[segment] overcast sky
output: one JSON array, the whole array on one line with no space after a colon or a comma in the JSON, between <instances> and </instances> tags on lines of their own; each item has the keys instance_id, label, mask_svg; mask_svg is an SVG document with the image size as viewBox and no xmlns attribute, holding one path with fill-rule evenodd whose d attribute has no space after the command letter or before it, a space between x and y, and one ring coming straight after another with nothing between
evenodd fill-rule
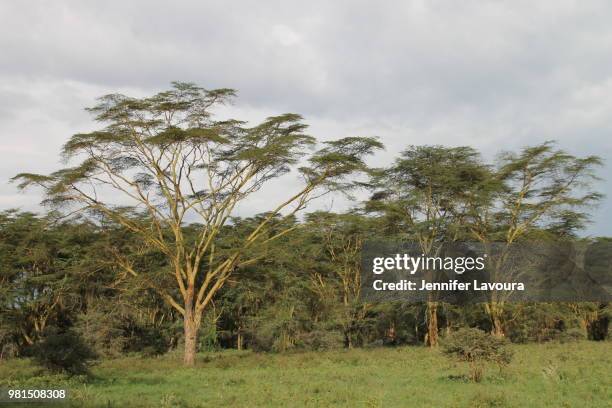
<instances>
[{"instance_id":1,"label":"overcast sky","mask_svg":"<svg viewBox=\"0 0 612 408\"><path fill-rule=\"evenodd\" d=\"M577 155L598 154L607 161L598 189L612 197L612 1L454 1L266 1L51 1L2 1L0 9L0 208L36 209L40 197L34 192L22 194L6 181L16 173L24 171L45 173L59 168L59 148L71 134L95 128L84 107L93 105L95 97L116 91L141 96L165 89L172 80L193 81L206 88L231 87L240 91L231 115L256 121L275 113L294 112L302 114L311 126L310 133L321 139L358 135L378 135L388 148L373 163L383 165L408 144L472 145L491 157L495 152L554 139L564 148ZM607 197L596 213L587 235L611 235L612 200ZM244 213L267 210L270 200L290 188L294 179L288 177L240 210ZM318 204L340 211L347 203L328 200Z\"/></svg>"}]
</instances>

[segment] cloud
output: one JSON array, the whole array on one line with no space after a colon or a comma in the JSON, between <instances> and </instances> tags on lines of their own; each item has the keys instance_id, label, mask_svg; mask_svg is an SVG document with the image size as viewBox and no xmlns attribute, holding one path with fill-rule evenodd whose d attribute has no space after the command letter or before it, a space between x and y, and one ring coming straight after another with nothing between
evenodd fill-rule
<instances>
[{"instance_id":1,"label":"cloud","mask_svg":"<svg viewBox=\"0 0 612 408\"><path fill-rule=\"evenodd\" d=\"M232 113L256 121L272 113L297 112L307 117L312 133L324 139L354 134L379 135L389 148L374 161L383 163L408 144L469 144L481 149L489 156L503 148L511 149L549 139L558 139L561 146L577 154L597 154L612 160L611 124L612 110L612 26L612 4L602 1L413 1L375 3L363 1L259 2L142 1L116 2L49 1L0 3L1 48L0 73L0 177L4 179L21 170L47 171L57 165L57 152L68 135L94 126L81 108L92 104L96 96L117 91L142 95L164 89L171 80L193 81L208 87L237 87L240 97ZM609 234L612 206L607 199L589 233ZM14 187L1 185L2 202L26 205L13 196ZM612 193L612 180L600 184L601 191ZM276 186L270 194L281 194Z\"/></svg>"}]
</instances>

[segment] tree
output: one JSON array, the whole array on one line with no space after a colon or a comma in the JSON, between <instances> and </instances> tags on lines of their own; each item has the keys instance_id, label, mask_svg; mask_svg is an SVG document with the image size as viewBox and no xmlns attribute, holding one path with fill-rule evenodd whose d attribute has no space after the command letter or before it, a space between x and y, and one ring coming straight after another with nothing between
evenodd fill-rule
<instances>
[{"instance_id":1,"label":"tree","mask_svg":"<svg viewBox=\"0 0 612 408\"><path fill-rule=\"evenodd\" d=\"M272 317L267 309L278 310L280 301L284 296L284 292L289 291L288 299L298 302L301 281L296 275L305 262L304 257L300 255L301 249L300 242L296 242L304 228L297 228L298 219L276 217L269 225L267 233L269 237L291 227L293 231L282 237L255 248L249 256L258 258L258 262L241 268L235 272L219 294L217 304L222 313L220 318L221 330L226 333L226 338L240 350L247 346L262 350L271 350L272 342L266 342L262 333L262 323L273 324ZM266 215L260 214L253 217L234 219L230 228L226 229L222 235L223 246L230 249L250 234ZM277 339L276 333L269 334L271 339ZM256 317L260 314L267 314L261 320Z\"/></svg>"},{"instance_id":2,"label":"tree","mask_svg":"<svg viewBox=\"0 0 612 408\"><path fill-rule=\"evenodd\" d=\"M18 345L31 346L40 338L47 327L62 319L66 309L70 308L72 281L66 271L66 265L70 264L77 252L66 239L74 230L64 225L49 230L50 219L35 216L30 213L21 213L11 210L0 214L0 253L2 260L0 267L0 302L3 319L8 327L12 327L13 333L19 335Z\"/></svg>"},{"instance_id":3,"label":"tree","mask_svg":"<svg viewBox=\"0 0 612 408\"><path fill-rule=\"evenodd\" d=\"M345 347L352 348L354 335L360 323L364 318L368 309L368 305L360 301L361 289L361 253L364 240L373 231L372 220L361 216L354 212L343 214L338 214L323 212L318 212L309 215L308 220L311 226L322 239L322 248L330 261L332 274L328 280L318 272L314 272L311 278L314 288L322 299L331 296L340 300L340 323L343 332ZM332 290L327 290L327 280L333 282Z\"/></svg>"},{"instance_id":4,"label":"tree","mask_svg":"<svg viewBox=\"0 0 612 408\"><path fill-rule=\"evenodd\" d=\"M82 159L78 166L65 168L48 175L23 173L14 177L21 189L36 184L44 189L47 204L99 216L117 223L140 236L146 246L161 252L168 259L175 284L170 288L149 278L148 283L174 308L183 316L185 340L184 364L194 365L198 331L204 311L235 269L256 261L244 256L249 248L284 235L290 228L269 237L265 235L266 228L274 217L283 212L289 217L304 208L311 199L327 192L350 187L349 174L367 170L363 158L382 146L376 139L352 137L326 142L323 148L306 157L306 149L315 146L315 139L303 133L306 128L298 114L286 114L269 118L257 126L247 127L245 122L234 120L215 121L211 110L230 101L236 92L230 89L206 90L193 84L176 82L171 89L146 98L134 98L116 94L103 96L97 105L89 109L104 126L101 130L72 136L62 149L65 159ZM216 250L217 237L238 204L260 189L267 182L297 167L300 159L304 159L304 166L298 169L302 179L302 186L271 209L250 234L230 251L218 256ZM125 255L117 252L117 263L134 277L147 272L137 270ZM194 237L186 236L184 226L188 219L196 219L200 225Z\"/></svg>"},{"instance_id":5,"label":"tree","mask_svg":"<svg viewBox=\"0 0 612 408\"><path fill-rule=\"evenodd\" d=\"M546 142L540 145L523 148L520 153L506 153L500 156L500 161L490 180L481 184L478 193L467 197L467 224L472 236L483 245L488 254L489 278L491 282L503 281L510 282L516 281L523 272L520 268L512 270L504 267L517 242L526 239L534 230L547 228L558 236L571 236L574 231L583 227L588 220L588 214L583 210L601 199L602 195L592 190L592 181L597 179L594 170L603 163L598 156L577 157L555 147L553 142ZM491 320L493 335L504 336L503 317L503 307L511 292L504 293L493 291L489 293L489 300L483 305ZM490 248L496 248L493 254Z\"/></svg>"},{"instance_id":6,"label":"tree","mask_svg":"<svg viewBox=\"0 0 612 408\"><path fill-rule=\"evenodd\" d=\"M415 241L424 255L433 257L441 248L443 243L456 240L462 236L462 226L466 213L466 200L477 193L479 188L489 177L490 172L487 166L481 163L479 153L470 147L409 146L392 165L377 176L373 181L374 186L378 189L367 204L366 209L383 214L393 234L400 238ZM428 330L425 342L430 346L436 346L438 342L437 302L434 293L430 292L427 304L427 320Z\"/></svg>"}]
</instances>

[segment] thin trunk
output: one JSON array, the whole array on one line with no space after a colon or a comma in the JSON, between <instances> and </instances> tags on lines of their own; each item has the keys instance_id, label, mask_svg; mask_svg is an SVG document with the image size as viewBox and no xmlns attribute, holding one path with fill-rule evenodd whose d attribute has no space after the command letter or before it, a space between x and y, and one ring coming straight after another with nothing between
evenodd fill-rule
<instances>
[{"instance_id":1,"label":"thin trunk","mask_svg":"<svg viewBox=\"0 0 612 408\"><path fill-rule=\"evenodd\" d=\"M350 349L352 349L352 341L351 336L350 329L345 329L344 332L344 344L345 348Z\"/></svg>"},{"instance_id":2,"label":"thin trunk","mask_svg":"<svg viewBox=\"0 0 612 408\"><path fill-rule=\"evenodd\" d=\"M30 346L34 344L34 340L23 330L22 329L22 334L27 344L30 345Z\"/></svg>"},{"instance_id":3,"label":"thin trunk","mask_svg":"<svg viewBox=\"0 0 612 408\"><path fill-rule=\"evenodd\" d=\"M387 331L387 338L390 344L395 344L396 342L396 332L395 323L396 322L392 321L390 326L388 330Z\"/></svg>"},{"instance_id":4,"label":"thin trunk","mask_svg":"<svg viewBox=\"0 0 612 408\"><path fill-rule=\"evenodd\" d=\"M430 347L436 347L438 344L438 330L437 307L437 302L427 302L427 328L426 345Z\"/></svg>"},{"instance_id":5,"label":"thin trunk","mask_svg":"<svg viewBox=\"0 0 612 408\"><path fill-rule=\"evenodd\" d=\"M237 338L237 348L238 350L242 350L243 348L243 337L241 328L238 329Z\"/></svg>"},{"instance_id":6,"label":"thin trunk","mask_svg":"<svg viewBox=\"0 0 612 408\"><path fill-rule=\"evenodd\" d=\"M491 302L491 304L486 309L489 314L491 321L492 326L491 330L491 334L496 337L500 338L505 336L503 324L502 314L502 310L499 303L495 302Z\"/></svg>"}]
</instances>

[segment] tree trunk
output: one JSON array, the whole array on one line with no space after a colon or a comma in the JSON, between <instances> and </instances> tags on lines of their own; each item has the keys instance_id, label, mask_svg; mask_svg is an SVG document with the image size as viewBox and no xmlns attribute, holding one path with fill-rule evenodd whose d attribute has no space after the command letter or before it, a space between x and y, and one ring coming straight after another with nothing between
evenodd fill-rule
<instances>
[{"instance_id":1,"label":"tree trunk","mask_svg":"<svg viewBox=\"0 0 612 408\"><path fill-rule=\"evenodd\" d=\"M198 328L194 319L189 319L185 316L184 325L185 342L184 359L184 366L195 366L195 361L197 349L197 336Z\"/></svg>"},{"instance_id":2,"label":"tree trunk","mask_svg":"<svg viewBox=\"0 0 612 408\"><path fill-rule=\"evenodd\" d=\"M491 335L499 338L504 337L504 327L502 319L502 309L500 304L496 301L492 301L485 304L485 310L489 316L491 320Z\"/></svg>"},{"instance_id":3,"label":"tree trunk","mask_svg":"<svg viewBox=\"0 0 612 408\"><path fill-rule=\"evenodd\" d=\"M436 347L438 344L438 331L437 308L437 302L427 302L427 328L426 345L430 347Z\"/></svg>"},{"instance_id":4,"label":"tree trunk","mask_svg":"<svg viewBox=\"0 0 612 408\"><path fill-rule=\"evenodd\" d=\"M352 345L351 332L348 328L344 330L344 347L348 349L352 349Z\"/></svg>"},{"instance_id":5,"label":"tree trunk","mask_svg":"<svg viewBox=\"0 0 612 408\"><path fill-rule=\"evenodd\" d=\"M503 320L502 315L503 307L500 303L493 299L488 302L484 303L485 312L486 312L491 321L491 335L496 337L501 338L505 336L503 324Z\"/></svg>"},{"instance_id":6,"label":"tree trunk","mask_svg":"<svg viewBox=\"0 0 612 408\"><path fill-rule=\"evenodd\" d=\"M388 329L386 334L387 340L389 343L390 344L395 344L396 342L396 334L395 323L396 322L392 321L389 328Z\"/></svg>"},{"instance_id":7,"label":"tree trunk","mask_svg":"<svg viewBox=\"0 0 612 408\"><path fill-rule=\"evenodd\" d=\"M504 332L502 321L500 316L496 313L492 318L492 335L499 338L504 337L505 333Z\"/></svg>"},{"instance_id":8,"label":"tree trunk","mask_svg":"<svg viewBox=\"0 0 612 408\"><path fill-rule=\"evenodd\" d=\"M242 350L243 348L243 339L242 330L239 326L237 336L237 350Z\"/></svg>"},{"instance_id":9,"label":"tree trunk","mask_svg":"<svg viewBox=\"0 0 612 408\"><path fill-rule=\"evenodd\" d=\"M184 340L185 344L184 355L184 366L194 366L197 352L197 336L201 320L202 312L198 312L193 303L194 288L190 286L187 290L187 295L185 299L184 330L185 339Z\"/></svg>"}]
</instances>

